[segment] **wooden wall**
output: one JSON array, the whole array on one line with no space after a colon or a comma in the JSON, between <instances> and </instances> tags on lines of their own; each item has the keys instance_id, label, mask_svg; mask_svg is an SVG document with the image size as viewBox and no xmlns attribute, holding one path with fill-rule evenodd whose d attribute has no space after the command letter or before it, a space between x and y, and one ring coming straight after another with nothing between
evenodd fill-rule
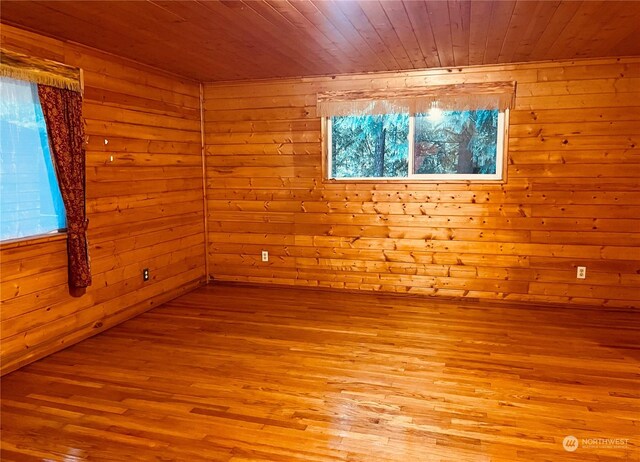
<instances>
[{"instance_id":1,"label":"wooden wall","mask_svg":"<svg viewBox=\"0 0 640 462\"><path fill-rule=\"evenodd\" d=\"M627 307L640 307L640 58L483 67L401 73L206 85L205 90L205 124L207 156L207 215L210 274L216 279L434 295ZM69 296L64 239L57 238L2 246L0 330L2 374L96 333L203 283L205 268L198 84L93 50L33 34L3 25L0 31L3 47L83 67L85 79L85 114L89 141L87 155L87 203L94 284L83 297ZM516 79L519 87L510 127L508 182L503 185L410 183L406 184L328 183L322 180L320 119L315 116L316 92L334 89L395 87ZM575 279L575 266L587 265L587 280ZM141 269L150 268L152 281L143 283ZM259 251L269 250L271 261L262 264Z\"/></svg>"},{"instance_id":2,"label":"wooden wall","mask_svg":"<svg viewBox=\"0 0 640 462\"><path fill-rule=\"evenodd\" d=\"M273 283L502 300L585 304L612 307L640 307L640 58L629 58L536 64L510 65L384 74L210 85L205 86L205 124L207 159L208 230L210 273L217 280ZM325 183L322 178L320 121L315 112L316 92L325 90L396 87L514 79L518 81L516 105L511 114L507 183L503 185L413 183L409 184ZM576 280L577 265L587 266L587 279ZM269 250L272 259L266 264L260 261L261 249Z\"/></svg>"},{"instance_id":3,"label":"wooden wall","mask_svg":"<svg viewBox=\"0 0 640 462\"><path fill-rule=\"evenodd\" d=\"M60 239L1 246L1 360L4 373L98 332L180 294L202 282L205 277L199 85L92 50L35 35L4 25L1 29L2 46L29 54L67 63L84 69L86 130L89 137L87 152L87 201L93 285L81 298L70 297L67 286L66 243ZM151 282L142 282L142 268L150 268Z\"/></svg>"}]
</instances>

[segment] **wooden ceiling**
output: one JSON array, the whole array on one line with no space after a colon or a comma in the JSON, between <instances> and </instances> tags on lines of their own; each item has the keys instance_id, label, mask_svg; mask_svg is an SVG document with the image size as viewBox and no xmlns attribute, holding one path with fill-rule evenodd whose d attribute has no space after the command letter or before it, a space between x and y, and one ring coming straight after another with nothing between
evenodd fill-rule
<instances>
[{"instance_id":1,"label":"wooden ceiling","mask_svg":"<svg viewBox=\"0 0 640 462\"><path fill-rule=\"evenodd\" d=\"M339 74L375 71L390 71L434 67L447 67L573 58L640 55L640 1L423 1L401 0L377 1L322 0L200 1L20 1L2 0L0 18L2 22L103 50L201 81L211 81Z\"/></svg>"}]
</instances>

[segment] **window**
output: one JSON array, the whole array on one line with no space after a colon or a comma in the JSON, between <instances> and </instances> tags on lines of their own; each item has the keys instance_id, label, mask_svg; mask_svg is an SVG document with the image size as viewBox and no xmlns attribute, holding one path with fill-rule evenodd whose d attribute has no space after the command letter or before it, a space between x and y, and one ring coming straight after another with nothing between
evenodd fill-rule
<instances>
[{"instance_id":1,"label":"window","mask_svg":"<svg viewBox=\"0 0 640 462\"><path fill-rule=\"evenodd\" d=\"M325 99L318 99L319 114L325 117L325 137L327 149L328 179L344 180L397 179L447 181L455 180L498 181L503 179L505 150L509 105L513 97L513 83L491 85L430 87L425 90L411 89L408 94L381 99L379 94L372 94L379 99L363 99L369 95L356 92L356 99L350 99L350 92L332 93Z\"/></svg>"},{"instance_id":2,"label":"window","mask_svg":"<svg viewBox=\"0 0 640 462\"><path fill-rule=\"evenodd\" d=\"M65 228L65 212L49 149L45 123L37 92L37 84L1 77L0 84L0 240L19 238L54 232Z\"/></svg>"}]
</instances>

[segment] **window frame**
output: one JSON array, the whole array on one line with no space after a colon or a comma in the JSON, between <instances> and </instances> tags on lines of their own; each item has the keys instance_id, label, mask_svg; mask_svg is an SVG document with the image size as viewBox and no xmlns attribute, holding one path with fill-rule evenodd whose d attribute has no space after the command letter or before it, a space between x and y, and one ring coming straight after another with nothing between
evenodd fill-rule
<instances>
[{"instance_id":1,"label":"window frame","mask_svg":"<svg viewBox=\"0 0 640 462\"><path fill-rule=\"evenodd\" d=\"M0 241L0 250L7 250L15 248L36 245L65 240L67 239L67 228L60 228L62 229L55 230L48 233L26 236L22 237L7 239Z\"/></svg>"},{"instance_id":2,"label":"window frame","mask_svg":"<svg viewBox=\"0 0 640 462\"><path fill-rule=\"evenodd\" d=\"M412 174L414 161L415 141L415 114L409 114L408 151L408 168L406 177L358 177L338 178L332 177L332 126L331 117L325 116L321 117L322 163L323 183L419 183L478 183L503 184L507 182L508 149L509 139L509 126L510 108L498 111L498 121L496 155L496 174Z\"/></svg>"}]
</instances>

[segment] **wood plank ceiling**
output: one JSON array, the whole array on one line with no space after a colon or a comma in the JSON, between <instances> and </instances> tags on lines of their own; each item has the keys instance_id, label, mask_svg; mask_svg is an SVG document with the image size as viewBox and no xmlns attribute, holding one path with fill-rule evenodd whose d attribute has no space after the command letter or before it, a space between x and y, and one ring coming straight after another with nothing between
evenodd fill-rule
<instances>
[{"instance_id":1,"label":"wood plank ceiling","mask_svg":"<svg viewBox=\"0 0 640 462\"><path fill-rule=\"evenodd\" d=\"M253 1L121 1L17 1L3 0L0 21L61 39L77 42L201 81L215 81L370 72L578 58L640 55L640 2L634 1L350 1L271 0Z\"/></svg>"}]
</instances>

